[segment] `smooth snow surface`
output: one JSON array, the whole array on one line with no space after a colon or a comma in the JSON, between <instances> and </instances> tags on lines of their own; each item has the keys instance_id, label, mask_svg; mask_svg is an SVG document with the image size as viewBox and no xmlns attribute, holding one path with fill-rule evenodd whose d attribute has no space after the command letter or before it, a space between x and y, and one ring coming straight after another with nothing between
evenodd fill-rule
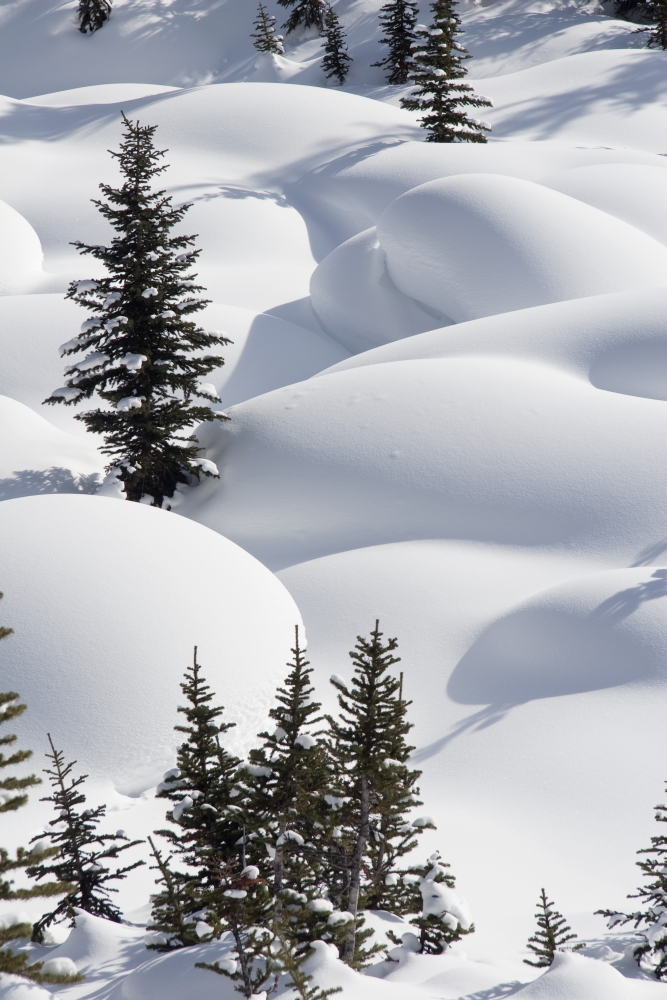
<instances>
[{"instance_id":1,"label":"smooth snow surface","mask_svg":"<svg viewBox=\"0 0 667 1000\"><path fill-rule=\"evenodd\" d=\"M640 879L635 852L649 842L665 776L667 556L665 458L667 387L667 53L645 48L645 35L590 0L460 2L471 84L493 100L489 144L431 144L377 66L380 0L335 0L354 62L343 89L322 76L320 39L312 32L287 38L284 57L259 56L249 38L256 6L248 0L118 0L104 29L86 37L76 30L75 3L11 0L0 11L0 317L0 622L15 631L0 647L0 689L16 689L29 706L15 728L40 770L48 732L89 776L90 801L108 803L107 828L141 839L164 823L164 806L152 789L173 762L180 680L194 647L230 722L229 748L244 751L261 729L292 644L294 625L304 620L319 699L333 709L332 674L347 682L352 670L347 652L378 616L385 635L397 635L424 807L439 829L423 834L417 861L439 849L457 877L456 896L468 901L476 932L443 956L419 956L405 944L362 979L319 944L309 962L317 986L343 988L342 1000L489 1000L512 995L551 1000L642 1000L667 996L667 986L645 979L625 952L632 935L606 934L596 908L625 908ZM223 366L206 377L231 421L197 428L203 462L215 463L221 478L177 491L170 512L124 502L111 475L95 497L107 461L71 407L41 405L64 380L58 346L75 336L87 314L64 296L70 281L100 276L98 262L80 256L71 242L109 243L110 229L91 203L103 182L116 184L121 112L152 125L170 168L159 179L176 204L190 203L181 232L197 234L198 273L209 300L200 324L230 338ZM1 1000L210 1000L235 996L232 983L192 966L227 955L229 940L163 956L145 950L143 938L154 874L147 866L131 874L118 897L132 924L114 925L83 915L69 939L30 949L34 958L72 961L87 979L72 987L41 987L2 977ZM541 885L588 947L540 973L522 963ZM27 809L3 817L2 844L14 847L42 829L49 812L35 791ZM378 939L409 929L398 917L369 914ZM286 8L266 0L267 9L283 23Z\"/></svg>"}]
</instances>

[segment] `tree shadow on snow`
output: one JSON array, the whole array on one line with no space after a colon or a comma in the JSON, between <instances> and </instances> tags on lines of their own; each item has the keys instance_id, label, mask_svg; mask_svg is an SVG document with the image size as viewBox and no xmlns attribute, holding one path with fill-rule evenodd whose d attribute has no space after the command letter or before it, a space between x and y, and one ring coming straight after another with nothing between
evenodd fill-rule
<instances>
[{"instance_id":1,"label":"tree shadow on snow","mask_svg":"<svg viewBox=\"0 0 667 1000\"><path fill-rule=\"evenodd\" d=\"M76 476L68 469L60 467L52 467L47 470L25 470L15 471L11 476L0 480L0 501L27 496L49 494L94 494L101 483L98 473Z\"/></svg>"}]
</instances>

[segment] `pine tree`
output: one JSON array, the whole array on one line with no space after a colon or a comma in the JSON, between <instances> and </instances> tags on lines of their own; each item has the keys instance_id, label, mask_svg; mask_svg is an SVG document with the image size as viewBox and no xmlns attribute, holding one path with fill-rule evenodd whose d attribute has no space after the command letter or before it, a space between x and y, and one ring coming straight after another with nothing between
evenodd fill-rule
<instances>
[{"instance_id":1,"label":"pine tree","mask_svg":"<svg viewBox=\"0 0 667 1000\"><path fill-rule=\"evenodd\" d=\"M365 905L390 905L393 878L388 879L397 857L414 846L413 836L421 827L406 824L403 812L419 803L413 794L419 772L409 770L405 765L412 748L404 740L412 725L406 720L408 704L402 697L401 681L386 672L400 659L392 655L398 646L395 638L383 643L377 620L369 640L358 636L356 648L350 653L355 670L350 687L335 675L331 679L338 690L339 719L328 716L328 747L338 786L334 796L329 797L336 823L327 857L330 868L330 897L354 918L347 932L342 959L352 965L364 963L362 943L367 931L359 931L358 912Z\"/></svg>"},{"instance_id":2,"label":"pine tree","mask_svg":"<svg viewBox=\"0 0 667 1000\"><path fill-rule=\"evenodd\" d=\"M258 51L276 54L284 54L283 36L279 35L275 35L275 27L276 19L273 15L269 15L264 5L260 1L258 9L257 15L253 25L256 31L250 35L254 39L253 44Z\"/></svg>"},{"instance_id":3,"label":"pine tree","mask_svg":"<svg viewBox=\"0 0 667 1000\"><path fill-rule=\"evenodd\" d=\"M552 964L556 951L577 950L585 946L583 942L570 947L564 947L571 941L575 941L577 936L572 932L565 919L554 907L553 903L547 899L544 888L542 888L540 898L538 902L538 911L535 915L538 926L536 933L528 939L527 947L537 956L537 962L524 958L524 963L539 968L546 968Z\"/></svg>"},{"instance_id":4,"label":"pine tree","mask_svg":"<svg viewBox=\"0 0 667 1000\"><path fill-rule=\"evenodd\" d=\"M324 22L326 11L326 0L278 0L278 4L284 7L294 7L287 20L283 26L289 34L300 28L307 29L315 26L321 33L324 28Z\"/></svg>"},{"instance_id":5,"label":"pine tree","mask_svg":"<svg viewBox=\"0 0 667 1000\"><path fill-rule=\"evenodd\" d=\"M347 45L345 39L345 35L338 18L331 4L326 4L323 32L325 41L324 48L324 55L321 66L327 79L334 77L338 78L338 83L342 86L349 71L349 65L352 60L347 51Z\"/></svg>"},{"instance_id":6,"label":"pine tree","mask_svg":"<svg viewBox=\"0 0 667 1000\"><path fill-rule=\"evenodd\" d=\"M156 881L162 888L158 893L151 897L152 907L151 919L147 925L147 948L162 952L171 951L182 947L200 943L192 913L194 908L190 905L192 901L189 891L191 887L186 877L170 869L171 856L165 857L155 845L151 837L147 837L156 864L152 867L160 873Z\"/></svg>"},{"instance_id":7,"label":"pine tree","mask_svg":"<svg viewBox=\"0 0 667 1000\"><path fill-rule=\"evenodd\" d=\"M621 19L648 24L654 26L650 28L639 27L636 31L643 31L648 33L647 47L657 47L667 50L667 0L615 0L614 9L614 16Z\"/></svg>"},{"instance_id":8,"label":"pine tree","mask_svg":"<svg viewBox=\"0 0 667 1000\"><path fill-rule=\"evenodd\" d=\"M75 908L115 922L121 922L121 912L110 898L110 893L119 891L108 883L126 879L127 873L144 864L142 859L112 871L107 862L115 861L122 852L141 843L141 840L130 841L122 831L112 834L99 834L96 829L107 811L104 805L79 811L77 807L86 803L86 796L79 788L88 776L71 777L75 761L66 764L62 751L57 751L48 733L51 750L47 755L53 767L45 769L53 788L52 794L39 800L52 802L57 815L49 824L49 830L35 837L33 841L49 840L58 851L56 857L29 867L26 874L38 881L51 874L60 883L69 883L70 889L51 912L42 916L34 925L32 935L33 941L41 941L46 928L55 922L70 918L71 926L75 925Z\"/></svg>"},{"instance_id":9,"label":"pine tree","mask_svg":"<svg viewBox=\"0 0 667 1000\"><path fill-rule=\"evenodd\" d=\"M385 58L371 65L386 69L386 81L392 85L405 85L414 66L413 57L413 50L417 37L415 30L418 13L417 4L411 0L390 0L381 9L379 21L385 32L379 43L387 46L389 51Z\"/></svg>"},{"instance_id":10,"label":"pine tree","mask_svg":"<svg viewBox=\"0 0 667 1000\"><path fill-rule=\"evenodd\" d=\"M83 33L89 32L91 34L101 28L109 18L111 14L112 5L110 0L79 0L77 15L79 22L79 30Z\"/></svg>"},{"instance_id":11,"label":"pine tree","mask_svg":"<svg viewBox=\"0 0 667 1000\"><path fill-rule=\"evenodd\" d=\"M229 341L217 334L206 333L189 318L207 304L196 296L202 289L191 270L200 251L190 249L195 237L171 235L171 231L183 218L190 205L174 208L164 191L151 191L152 179L167 168L159 163L165 152L154 149L155 126L142 126L123 117L125 133L119 154L113 151L125 180L121 188L99 185L108 201L93 201L118 234L108 247L74 242L79 251L103 262L110 276L93 281L72 282L66 296L93 313L83 324L81 334L60 347L64 357L84 351L92 352L66 369L67 384L43 402L73 404L97 394L108 406L104 409L89 410L75 415L88 429L105 437L101 451L113 459L107 470L117 469L129 501L148 496L158 508L179 484L189 484L201 476L218 475L214 464L198 457L200 448L191 432L194 423L226 419L222 413L213 413L209 404L218 400L213 387L197 380L223 363L222 358L202 351ZM207 406L194 402L199 398L207 401Z\"/></svg>"},{"instance_id":12,"label":"pine tree","mask_svg":"<svg viewBox=\"0 0 667 1000\"><path fill-rule=\"evenodd\" d=\"M414 66L409 79L416 85L411 97L401 99L402 106L409 110L424 112L419 124L428 131L427 142L487 142L485 132L490 131L490 126L467 116L466 109L493 106L487 98L475 95L471 86L462 82L467 72L464 62L471 57L456 38L461 33L460 20L455 10L455 0L434 0L430 6L433 22L430 28L417 28L418 41L413 51Z\"/></svg>"},{"instance_id":13,"label":"pine tree","mask_svg":"<svg viewBox=\"0 0 667 1000\"><path fill-rule=\"evenodd\" d=\"M649 968L659 981L667 977L667 835L659 834L651 838L651 847L641 849L636 853L648 856L636 863L649 882L627 898L642 900L643 909L630 913L625 913L608 909L595 912L607 918L609 929L632 923L641 940L634 950L634 955L638 965ZM667 806L660 804L655 807L655 818L657 822L667 822Z\"/></svg>"},{"instance_id":14,"label":"pine tree","mask_svg":"<svg viewBox=\"0 0 667 1000\"><path fill-rule=\"evenodd\" d=\"M469 917L466 906L454 891L456 878L446 870L451 866L441 860L440 852L434 852L423 866L411 866L401 879L403 890L402 913L419 913L409 921L416 928L420 953L431 954L441 954L453 943L460 940L464 936L474 932L475 928ZM398 945L402 942L391 932L387 935Z\"/></svg>"}]
</instances>

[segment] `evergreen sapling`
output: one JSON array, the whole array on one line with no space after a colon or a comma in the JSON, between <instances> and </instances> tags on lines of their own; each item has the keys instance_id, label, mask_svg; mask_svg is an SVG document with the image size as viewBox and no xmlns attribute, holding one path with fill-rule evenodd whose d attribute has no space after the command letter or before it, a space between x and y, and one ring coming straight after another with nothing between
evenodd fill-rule
<instances>
[{"instance_id":1,"label":"evergreen sapling","mask_svg":"<svg viewBox=\"0 0 667 1000\"><path fill-rule=\"evenodd\" d=\"M584 947L586 943L582 942L572 946L568 946L568 942L576 941L577 935L572 932L565 919L554 907L554 903L548 900L544 888L542 888L538 904L538 911L535 915L537 922L538 928L535 934L529 938L527 946L534 954L538 960L524 959L524 963L539 968L546 968L552 964L556 952L569 950L575 951Z\"/></svg>"},{"instance_id":2,"label":"evergreen sapling","mask_svg":"<svg viewBox=\"0 0 667 1000\"><path fill-rule=\"evenodd\" d=\"M417 913L409 922L416 930L416 950L423 954L442 954L451 944L460 940L463 936L474 932L475 928L470 918L467 905L455 892L455 877L447 870L450 866L441 860L439 852L434 852L424 866L412 866L400 879L404 889L404 900L402 904L402 913ZM397 944L401 943L394 933L389 932L388 936Z\"/></svg>"},{"instance_id":3,"label":"evergreen sapling","mask_svg":"<svg viewBox=\"0 0 667 1000\"><path fill-rule=\"evenodd\" d=\"M141 860L112 871L107 863L117 860L121 853L141 843L141 840L130 841L122 831L112 834L99 834L97 828L107 811L104 805L79 811L77 807L85 804L86 798L80 788L87 776L71 777L75 762L65 763L63 752L56 749L48 733L51 752L46 755L52 763L52 768L44 769L52 785L52 795L40 799L52 803L57 814L46 832L32 839L41 843L45 838L58 852L55 857L28 867L27 874L38 881L47 876L54 876L57 882L70 884L68 891L52 911L44 915L33 925L32 941L41 942L45 931L51 924L68 918L75 927L75 910L79 909L114 922L121 922L121 912L110 898L110 893L119 891L114 887L109 887L109 883L125 879L129 872L145 863Z\"/></svg>"},{"instance_id":4,"label":"evergreen sapling","mask_svg":"<svg viewBox=\"0 0 667 1000\"><path fill-rule=\"evenodd\" d=\"M385 58L371 65L385 69L387 82L392 85L405 85L414 66L413 57L413 50L417 37L415 30L418 13L417 4L411 0L391 0L381 8L379 21L385 33L380 39L380 44L387 46L389 50Z\"/></svg>"},{"instance_id":5,"label":"evergreen sapling","mask_svg":"<svg viewBox=\"0 0 667 1000\"><path fill-rule=\"evenodd\" d=\"M650 970L659 981L667 977L667 835L659 834L651 838L651 847L640 849L637 853L647 857L635 863L649 881L628 898L641 899L644 908L631 913L625 913L608 909L595 912L607 918L610 929L632 923L640 938L640 942L634 949L634 956L639 966ZM655 820L661 823L667 822L667 806L660 804L655 807Z\"/></svg>"},{"instance_id":6,"label":"evergreen sapling","mask_svg":"<svg viewBox=\"0 0 667 1000\"><path fill-rule=\"evenodd\" d=\"M468 116L466 108L492 107L488 98L475 95L471 86L462 82L467 73L465 61L471 57L456 38L461 33L460 20L455 10L455 0L435 0L431 3L432 21L431 27L417 26L417 42L413 50L414 65L410 73L410 79L415 86L411 96L400 100L405 109L424 113L419 123L428 133L426 142L487 142L485 133L491 129L489 125Z\"/></svg>"},{"instance_id":7,"label":"evergreen sapling","mask_svg":"<svg viewBox=\"0 0 667 1000\"><path fill-rule=\"evenodd\" d=\"M147 926L146 944L149 949L165 952L200 943L196 930L196 921L192 916L191 897L189 892L190 886L186 877L170 869L171 856L166 857L156 846L151 837L147 837L155 863L152 867L160 873L156 881L161 888L159 892L151 897L152 909L151 918Z\"/></svg>"},{"instance_id":8,"label":"evergreen sapling","mask_svg":"<svg viewBox=\"0 0 667 1000\"><path fill-rule=\"evenodd\" d=\"M347 45L345 39L345 34L340 24L338 17L330 3L326 7L323 30L324 40L324 55L322 61L322 69L327 79L334 77L338 79L338 84L342 86L349 71L351 58L347 52Z\"/></svg>"},{"instance_id":9,"label":"evergreen sapling","mask_svg":"<svg viewBox=\"0 0 667 1000\"><path fill-rule=\"evenodd\" d=\"M171 235L171 231L183 218L190 205L173 208L170 197L151 188L153 178L167 168L159 163L165 152L154 148L155 126L143 126L122 116L125 132L119 153L112 152L124 178L121 188L99 185L108 201L93 201L118 234L107 247L74 242L79 251L104 263L108 277L71 283L67 296L93 314L82 326L80 334L60 347L63 357L90 351L66 369L67 385L54 391L44 403L70 405L97 395L108 407L77 413L76 418L105 439L101 451L112 459L107 471L116 470L128 500L138 501L147 496L159 508L179 484L190 484L203 476L218 476L214 464L199 457L200 447L191 432L197 422L228 419L209 405L219 400L213 386L198 381L224 362L221 356L203 352L229 341L215 333L206 333L190 318L208 303L197 296L202 289L191 272L199 252L191 249L195 237Z\"/></svg>"},{"instance_id":10,"label":"evergreen sapling","mask_svg":"<svg viewBox=\"0 0 667 1000\"><path fill-rule=\"evenodd\" d=\"M269 15L264 5L260 2L258 7L258 11L254 23L255 32L251 34L254 46L258 51L281 55L284 54L283 36L275 34L275 27L276 19L273 15Z\"/></svg>"},{"instance_id":11,"label":"evergreen sapling","mask_svg":"<svg viewBox=\"0 0 667 1000\"><path fill-rule=\"evenodd\" d=\"M79 23L79 31L83 33L93 33L101 28L111 15L112 5L110 0L79 0L77 11L77 15Z\"/></svg>"}]
</instances>

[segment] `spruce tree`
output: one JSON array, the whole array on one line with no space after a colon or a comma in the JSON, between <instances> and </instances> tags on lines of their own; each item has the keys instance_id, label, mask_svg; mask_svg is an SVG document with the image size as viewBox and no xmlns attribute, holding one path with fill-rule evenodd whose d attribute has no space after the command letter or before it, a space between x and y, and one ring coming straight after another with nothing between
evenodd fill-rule
<instances>
[{"instance_id":1,"label":"spruce tree","mask_svg":"<svg viewBox=\"0 0 667 1000\"><path fill-rule=\"evenodd\" d=\"M52 763L52 768L44 769L52 785L52 794L39 800L53 803L56 814L45 833L37 835L33 841L47 839L58 852L56 856L27 868L27 874L38 881L51 875L60 883L69 883L69 889L53 910L40 918L33 926L32 939L38 942L42 940L45 929L55 922L70 918L71 926L75 926L75 908L115 922L121 922L121 912L110 898L110 893L119 891L108 883L126 879L127 873L144 864L143 860L112 870L107 863L117 860L121 853L141 843L141 840L130 841L122 831L112 834L99 834L97 828L107 811L104 805L79 811L78 807L85 804L87 796L79 789L88 776L71 777L75 762L65 763L63 752L55 749L50 733L48 736L51 752L46 755Z\"/></svg>"},{"instance_id":2,"label":"spruce tree","mask_svg":"<svg viewBox=\"0 0 667 1000\"><path fill-rule=\"evenodd\" d=\"M468 116L466 109L493 106L487 98L475 95L471 86L462 82L467 72L465 61L471 57L456 38L461 33L460 20L455 9L455 0L435 0L431 3L432 21L430 28L418 28L416 45L413 51L414 66L409 77L416 87L410 97L401 99L402 106L407 109L424 113L420 121L421 126L428 131L427 142L487 142L485 133L491 129L488 125Z\"/></svg>"},{"instance_id":3,"label":"spruce tree","mask_svg":"<svg viewBox=\"0 0 667 1000\"><path fill-rule=\"evenodd\" d=\"M110 0L79 0L77 15L79 22L79 30L83 33L93 33L102 27L104 23L108 20L111 14L112 5Z\"/></svg>"},{"instance_id":4,"label":"spruce tree","mask_svg":"<svg viewBox=\"0 0 667 1000\"><path fill-rule=\"evenodd\" d=\"M60 347L63 357L89 350L85 357L66 368L67 386L54 391L44 403L70 405L97 395L107 406L76 414L89 430L103 435L102 452L112 459L106 471L117 470L129 501L151 496L153 505L160 507L179 484L190 484L201 476L218 475L214 464L198 457L200 447L191 432L196 423L227 418L211 410L210 403L218 401L213 387L198 380L223 363L222 357L203 352L228 341L223 337L200 329L190 317L208 303L197 296L202 290L192 270L199 252L191 249L195 237L171 235L171 231L183 218L190 205L173 208L170 197L151 188L153 178L167 168L159 162L166 152L154 149L155 126L142 126L123 117L124 139L119 152L112 152L124 178L121 188L99 185L107 200L93 202L118 234L108 246L93 246L77 241L72 245L105 264L109 276L93 281L72 282L66 296L93 313L82 325L81 334Z\"/></svg>"},{"instance_id":5,"label":"spruce tree","mask_svg":"<svg viewBox=\"0 0 667 1000\"><path fill-rule=\"evenodd\" d=\"M279 35L275 35L275 26L276 20L275 16L268 14L266 9L260 0L257 15L253 25L256 31L251 34L254 46L258 51L276 54L284 54L283 36Z\"/></svg>"},{"instance_id":6,"label":"spruce tree","mask_svg":"<svg viewBox=\"0 0 667 1000\"><path fill-rule=\"evenodd\" d=\"M455 887L455 877L447 870L451 866L441 860L440 852L435 852L428 859L425 865L409 867L400 880L402 888L401 913L418 913L410 919L410 924L416 928L420 954L442 954L451 944L460 940L464 936L474 932L475 928L460 900L452 891ZM398 945L402 942L390 931L387 936Z\"/></svg>"},{"instance_id":7,"label":"spruce tree","mask_svg":"<svg viewBox=\"0 0 667 1000\"><path fill-rule=\"evenodd\" d=\"M313 27L322 32L324 28L324 22L326 11L326 0L278 0L279 5L288 8L293 8L287 20L283 26L289 34L300 28L304 30Z\"/></svg>"},{"instance_id":8,"label":"spruce tree","mask_svg":"<svg viewBox=\"0 0 667 1000\"><path fill-rule=\"evenodd\" d=\"M151 837L147 837L155 863L152 867L160 873L156 881L161 888L159 892L151 897L152 907L151 919L147 925L147 948L164 952L199 943L200 939L196 932L196 921L192 914L190 886L186 877L170 869L171 856L165 857L155 845Z\"/></svg>"},{"instance_id":9,"label":"spruce tree","mask_svg":"<svg viewBox=\"0 0 667 1000\"><path fill-rule=\"evenodd\" d=\"M595 912L607 918L609 929L632 923L640 938L640 942L634 949L634 955L638 965L649 968L659 981L667 978L667 836L662 834L651 837L651 847L641 849L636 853L647 856L636 863L648 882L627 898L641 900L643 908L629 914L608 909ZM655 820L661 823L667 822L667 805L660 804L655 807Z\"/></svg>"},{"instance_id":10,"label":"spruce tree","mask_svg":"<svg viewBox=\"0 0 667 1000\"><path fill-rule=\"evenodd\" d=\"M358 635L356 648L349 654L354 664L354 675L349 686L335 675L331 679L338 690L339 719L328 716L328 748L334 769L337 788L334 795L328 797L335 826L327 855L331 898L354 918L347 932L342 959L353 966L365 961L362 942L367 931L359 931L358 911L369 903L378 906L390 905L393 878L388 879L397 857L414 847L413 835L421 828L407 824L403 812L417 804L415 782L420 772L408 770L406 762L413 748L404 740L412 725L406 719L408 704L402 697L401 682L387 672L400 659L392 655L397 648L397 639L389 639L384 644L377 620L369 640Z\"/></svg>"},{"instance_id":11,"label":"spruce tree","mask_svg":"<svg viewBox=\"0 0 667 1000\"><path fill-rule=\"evenodd\" d=\"M535 915L538 926L536 933L528 939L527 946L537 957L536 961L529 959L524 959L524 963L539 968L545 968L551 965L557 951L572 950L578 950L584 946L583 942L573 946L565 947L570 942L576 940L577 936L572 932L565 919L554 907L554 903L548 900L544 888L542 888L538 904L538 911Z\"/></svg>"},{"instance_id":12,"label":"spruce tree","mask_svg":"<svg viewBox=\"0 0 667 1000\"><path fill-rule=\"evenodd\" d=\"M326 7L323 30L324 40L324 56L321 63L325 76L329 79L336 76L338 83L342 86L349 71L349 65L352 60L347 51L347 45L345 39L345 34L340 24L338 17L330 3Z\"/></svg>"},{"instance_id":13,"label":"spruce tree","mask_svg":"<svg viewBox=\"0 0 667 1000\"><path fill-rule=\"evenodd\" d=\"M417 37L415 30L418 13L417 4L411 0L390 0L381 9L379 21L384 30L384 34L379 43L387 46L389 51L385 58L371 65L386 69L386 81L392 85L405 85L414 66L413 59L413 50Z\"/></svg>"}]
</instances>

